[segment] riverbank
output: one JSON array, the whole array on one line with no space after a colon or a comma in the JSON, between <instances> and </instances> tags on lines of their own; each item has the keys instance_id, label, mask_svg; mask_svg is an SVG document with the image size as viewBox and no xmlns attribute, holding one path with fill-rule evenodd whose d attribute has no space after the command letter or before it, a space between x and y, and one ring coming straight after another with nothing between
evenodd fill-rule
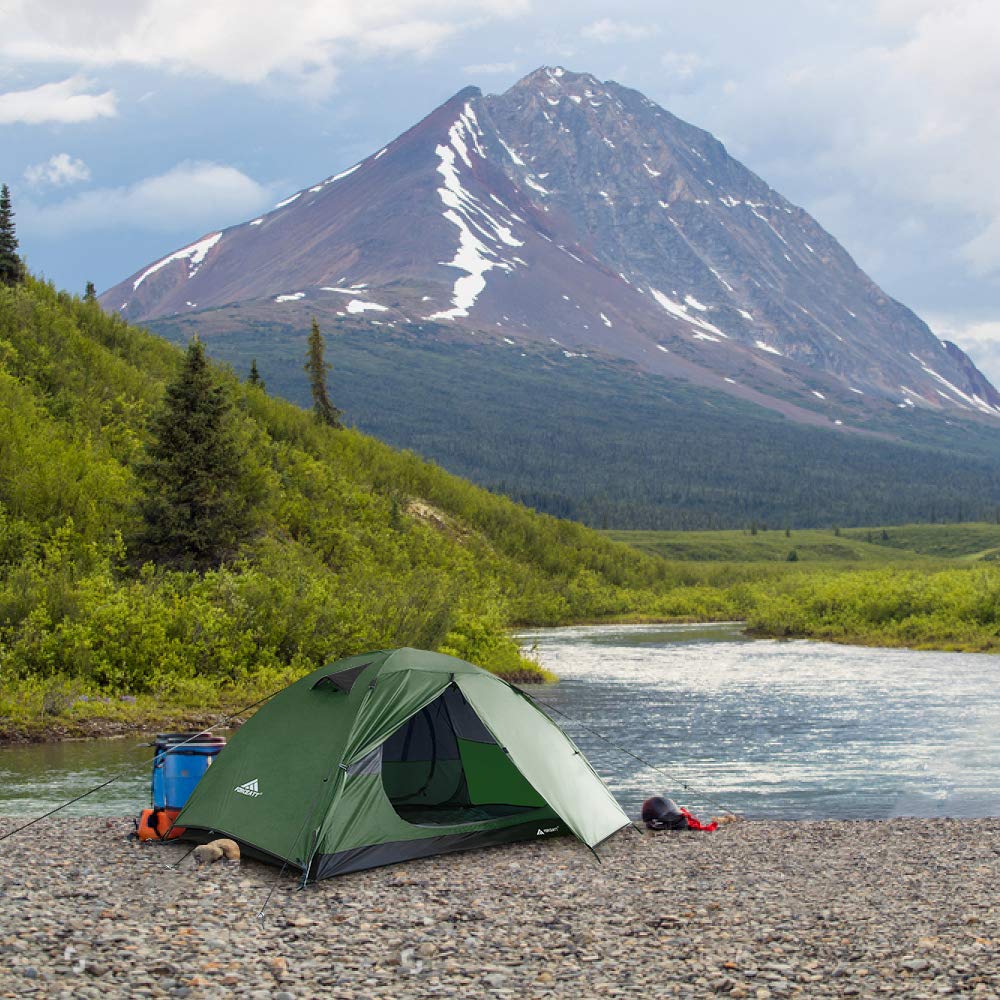
<instances>
[{"instance_id":1,"label":"riverbank","mask_svg":"<svg viewBox=\"0 0 1000 1000\"><path fill-rule=\"evenodd\" d=\"M116 737L155 731L195 731L224 724L231 728L237 727L252 714L252 710L240 713L242 709L270 693L253 688L236 696L223 694L205 704L164 703L167 699L148 695L117 697L80 694L67 695L65 703L48 706L44 697L29 685L13 682L5 686L5 702L17 707L0 717L0 747L23 744ZM281 689L284 684L275 686L274 692Z\"/></svg>"},{"instance_id":2,"label":"riverbank","mask_svg":"<svg viewBox=\"0 0 1000 1000\"><path fill-rule=\"evenodd\" d=\"M200 686L195 694L153 695L147 694L111 696L93 688L89 689L71 678L56 678L45 681L11 679L0 683L0 746L122 736L153 731L191 731L224 724L233 729L247 720L259 704L299 678L300 674L288 669L269 672L237 688L226 687L216 690L209 684ZM520 685L539 685L557 680L555 676L533 661L520 657L517 668L497 673L512 683Z\"/></svg>"},{"instance_id":3,"label":"riverbank","mask_svg":"<svg viewBox=\"0 0 1000 1000\"><path fill-rule=\"evenodd\" d=\"M5 842L0 867L0 997L258 997L276 1000L321 995L342 1000L439 997L553 997L722 996L755 998L872 996L927 997L958 993L987 997L1000 994L1000 908L994 891L1000 847L1000 820L893 820L878 822L740 823L711 834L618 834L600 848L600 865L579 842L564 838L441 857L345 876L297 892L295 875L252 862L196 870L190 858L168 871L187 849L177 844L137 847L125 841L130 820L47 821ZM255 916L274 887L262 927ZM16 823L0 818L0 834Z\"/></svg>"}]
</instances>

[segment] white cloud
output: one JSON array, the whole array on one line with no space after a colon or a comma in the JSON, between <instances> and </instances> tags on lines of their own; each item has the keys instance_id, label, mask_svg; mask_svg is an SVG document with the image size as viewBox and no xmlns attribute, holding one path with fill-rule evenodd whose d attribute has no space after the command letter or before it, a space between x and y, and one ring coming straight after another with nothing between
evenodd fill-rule
<instances>
[{"instance_id":1,"label":"white cloud","mask_svg":"<svg viewBox=\"0 0 1000 1000\"><path fill-rule=\"evenodd\" d=\"M52 156L48 161L30 166L25 170L24 175L29 184L36 186L47 184L58 187L86 181L90 179L91 175L90 169L82 159L76 158L67 153L60 153Z\"/></svg>"},{"instance_id":2,"label":"white cloud","mask_svg":"<svg viewBox=\"0 0 1000 1000\"><path fill-rule=\"evenodd\" d=\"M635 41L645 39L658 32L655 26L608 18L602 18L583 27L580 33L583 37L605 44L624 41Z\"/></svg>"},{"instance_id":3,"label":"white cloud","mask_svg":"<svg viewBox=\"0 0 1000 1000\"><path fill-rule=\"evenodd\" d=\"M841 12L856 25L852 41L795 48L792 56L764 71L744 64L742 84L716 107L726 133L742 137L766 173L798 156L796 170L824 180L828 192L850 190L863 194L868 206L908 205L910 213L947 215L965 220L965 233L953 221L951 246L936 248L977 275L1000 275L1000 192L995 166L1000 160L1000 60L1000 5L991 0L950 0L946 3L917 0L881 0L873 7L857 0ZM885 244L883 251L898 257L898 249Z\"/></svg>"},{"instance_id":4,"label":"white cloud","mask_svg":"<svg viewBox=\"0 0 1000 1000\"><path fill-rule=\"evenodd\" d=\"M91 190L55 203L39 205L29 203L21 206L20 215L25 231L31 230L49 237L83 231L121 228L170 232L199 230L236 223L271 206L275 188L257 182L232 166L211 163L185 162L160 175L143 179L129 186Z\"/></svg>"},{"instance_id":5,"label":"white cloud","mask_svg":"<svg viewBox=\"0 0 1000 1000\"><path fill-rule=\"evenodd\" d=\"M1000 274L1000 204L995 206L993 217L980 229L977 235L967 241L961 248L962 256L970 265L975 274L983 276Z\"/></svg>"},{"instance_id":6,"label":"white cloud","mask_svg":"<svg viewBox=\"0 0 1000 1000\"><path fill-rule=\"evenodd\" d=\"M70 123L80 123L103 117L115 117L117 113L116 99L113 91L90 93L93 83L82 76L74 76L60 82L45 84L30 90L12 91L0 94L0 125L17 123L38 124L47 122Z\"/></svg>"},{"instance_id":7,"label":"white cloud","mask_svg":"<svg viewBox=\"0 0 1000 1000\"><path fill-rule=\"evenodd\" d=\"M512 17L527 9L530 0L328 0L301 0L290 7L267 0L84 0L68 7L63 0L8 0L13 12L5 20L0 55L17 61L70 63L82 66L138 65L204 74L239 83L256 83L276 75L293 76L319 94L330 89L341 64L352 58L406 53L425 55L456 34L487 19Z\"/></svg>"},{"instance_id":8,"label":"white cloud","mask_svg":"<svg viewBox=\"0 0 1000 1000\"><path fill-rule=\"evenodd\" d=\"M514 62L496 62L492 63L484 63L468 65L463 67L463 72L473 77L483 75L494 75L511 74L515 72L516 67Z\"/></svg>"},{"instance_id":9,"label":"white cloud","mask_svg":"<svg viewBox=\"0 0 1000 1000\"><path fill-rule=\"evenodd\" d=\"M670 76L679 81L688 81L707 65L706 61L696 53L690 52L680 52L669 50L661 56L661 64Z\"/></svg>"}]
</instances>

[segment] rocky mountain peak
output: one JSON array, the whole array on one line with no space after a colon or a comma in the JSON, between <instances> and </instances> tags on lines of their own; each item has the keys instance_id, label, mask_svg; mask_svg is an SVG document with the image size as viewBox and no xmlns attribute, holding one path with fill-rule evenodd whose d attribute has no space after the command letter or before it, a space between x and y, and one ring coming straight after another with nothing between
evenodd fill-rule
<instances>
[{"instance_id":1,"label":"rocky mountain peak","mask_svg":"<svg viewBox=\"0 0 1000 1000\"><path fill-rule=\"evenodd\" d=\"M879 289L819 224L732 157L712 135L679 119L635 90L556 66L542 66L498 96L467 87L380 151L285 199L263 217L204 237L141 270L102 297L105 305L135 320L223 310L267 324L307 326L309 316L406 329L421 337L493 337L513 348L532 342L557 345L569 358L625 360L643 370L721 389L804 421L846 428L870 420L873 407L1000 415L1000 396L963 353L944 346L918 318Z\"/></svg>"}]
</instances>

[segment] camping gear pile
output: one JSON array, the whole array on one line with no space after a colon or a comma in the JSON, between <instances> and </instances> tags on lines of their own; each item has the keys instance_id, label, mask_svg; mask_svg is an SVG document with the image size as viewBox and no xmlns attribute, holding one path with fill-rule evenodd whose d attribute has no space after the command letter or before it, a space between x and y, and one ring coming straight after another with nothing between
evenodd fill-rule
<instances>
[{"instance_id":1,"label":"camping gear pile","mask_svg":"<svg viewBox=\"0 0 1000 1000\"><path fill-rule=\"evenodd\" d=\"M136 835L140 841L171 839L181 836L183 830L175 825L176 818L212 762L226 745L226 738L205 732L158 734L155 740L151 785L151 808L143 810L136 824Z\"/></svg>"}]
</instances>

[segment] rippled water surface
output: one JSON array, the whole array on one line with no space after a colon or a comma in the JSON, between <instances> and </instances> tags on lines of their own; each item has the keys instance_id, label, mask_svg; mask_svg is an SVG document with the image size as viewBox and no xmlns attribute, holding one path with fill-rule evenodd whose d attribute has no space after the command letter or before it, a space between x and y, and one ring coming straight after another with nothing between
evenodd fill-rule
<instances>
[{"instance_id":1,"label":"rippled water surface","mask_svg":"<svg viewBox=\"0 0 1000 1000\"><path fill-rule=\"evenodd\" d=\"M705 815L718 812L720 803L750 816L780 818L1000 815L1000 657L866 648L799 642L747 641L736 626L598 626L525 632L519 637L561 681L534 691L581 747L630 813L648 794L665 793ZM0 814L36 815L123 771L125 777L68 809L66 814L113 815L134 812L148 802L150 750L137 738L0 749ZM595 730L661 769L653 770L594 735Z\"/></svg>"},{"instance_id":2,"label":"rippled water surface","mask_svg":"<svg viewBox=\"0 0 1000 1000\"><path fill-rule=\"evenodd\" d=\"M133 813L149 804L152 748L136 746L144 741L142 737L120 739L102 739L0 748L0 815L34 816L54 807L123 772L124 776L63 811L61 815L123 815Z\"/></svg>"},{"instance_id":3,"label":"rippled water surface","mask_svg":"<svg viewBox=\"0 0 1000 1000\"><path fill-rule=\"evenodd\" d=\"M806 642L748 641L735 626L710 626L599 626L524 632L520 637L562 681L538 693L542 699L580 722L570 722L552 712L582 748L628 810L634 813L645 796L660 791L705 813L717 812L716 802L751 816L781 818L875 818L897 816L1000 816L1000 656L876 649ZM586 725L669 773L668 778L609 746L578 723ZM706 794L713 801L684 788L685 783Z\"/></svg>"}]
</instances>

